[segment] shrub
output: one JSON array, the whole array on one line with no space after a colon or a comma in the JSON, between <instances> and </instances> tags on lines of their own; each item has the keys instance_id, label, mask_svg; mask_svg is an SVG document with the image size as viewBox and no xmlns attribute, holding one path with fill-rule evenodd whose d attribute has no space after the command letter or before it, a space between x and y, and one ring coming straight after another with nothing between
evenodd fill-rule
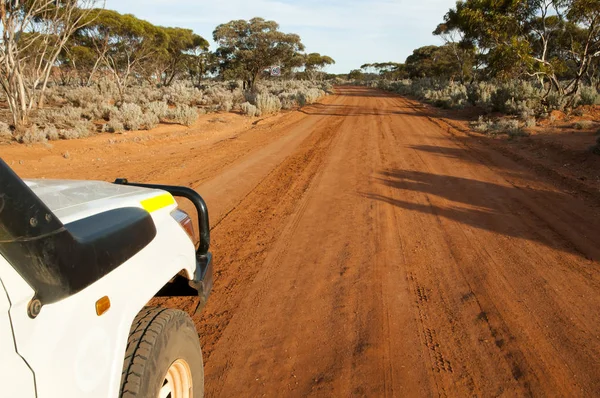
<instances>
[{"instance_id":1,"label":"shrub","mask_svg":"<svg viewBox=\"0 0 600 398\"><path fill-rule=\"evenodd\" d=\"M69 106L66 106L61 109L47 112L41 112L38 116L39 124L46 126L44 130L50 129L48 135L55 139L55 133L54 129L58 130L59 138L65 138L62 133L63 130L71 130L77 132L77 137L70 137L74 134L69 134L70 138L76 138L88 136L90 131L94 129L94 125L88 120L82 119L82 109Z\"/></svg>"},{"instance_id":2,"label":"shrub","mask_svg":"<svg viewBox=\"0 0 600 398\"><path fill-rule=\"evenodd\" d=\"M303 90L299 90L296 97L299 105L303 106L317 102L321 97L325 95L324 91L316 88L311 88Z\"/></svg>"},{"instance_id":3,"label":"shrub","mask_svg":"<svg viewBox=\"0 0 600 398\"><path fill-rule=\"evenodd\" d=\"M568 99L558 93L555 90L548 95L547 100L549 110L563 110L567 107Z\"/></svg>"},{"instance_id":4,"label":"shrub","mask_svg":"<svg viewBox=\"0 0 600 398\"><path fill-rule=\"evenodd\" d=\"M274 95L270 94L257 94L255 100L255 104L258 110L258 116L263 115L276 113L280 111L282 106L281 102L280 102L279 98Z\"/></svg>"},{"instance_id":5,"label":"shrub","mask_svg":"<svg viewBox=\"0 0 600 398\"><path fill-rule=\"evenodd\" d=\"M505 133L510 135L513 134L517 134L521 132L520 124L518 120L512 119L499 119L494 126L494 130L499 133Z\"/></svg>"},{"instance_id":6,"label":"shrub","mask_svg":"<svg viewBox=\"0 0 600 398\"><path fill-rule=\"evenodd\" d=\"M541 99L542 93L540 89L536 87L531 83L526 81L511 81L499 85L497 90L492 94L491 99L492 106L494 110L507 114L518 115L525 113L532 115L538 112L541 104Z\"/></svg>"},{"instance_id":7,"label":"shrub","mask_svg":"<svg viewBox=\"0 0 600 398\"><path fill-rule=\"evenodd\" d=\"M482 108L488 111L492 111L492 98L493 94L497 91L497 87L494 84L486 82L476 82L478 83L471 84L467 86L467 97L469 102L474 105Z\"/></svg>"},{"instance_id":8,"label":"shrub","mask_svg":"<svg viewBox=\"0 0 600 398\"><path fill-rule=\"evenodd\" d=\"M531 128L536 127L537 123L536 118L534 117L529 117L525 119L525 125L527 128Z\"/></svg>"},{"instance_id":9,"label":"shrub","mask_svg":"<svg viewBox=\"0 0 600 398\"><path fill-rule=\"evenodd\" d=\"M425 100L432 103L436 106L448 109L457 108L463 108L467 102L468 98L467 89L464 85L460 84L450 83L449 85L437 90L434 89L425 91L424 96Z\"/></svg>"},{"instance_id":10,"label":"shrub","mask_svg":"<svg viewBox=\"0 0 600 398\"><path fill-rule=\"evenodd\" d=\"M160 122L160 119L154 113L150 112L147 112L143 114L141 121L141 130L149 130L154 128L158 126Z\"/></svg>"},{"instance_id":11,"label":"shrub","mask_svg":"<svg viewBox=\"0 0 600 398\"><path fill-rule=\"evenodd\" d=\"M145 113L144 113L139 105L130 103L123 103L121 107L111 112L110 119L114 124L107 124L108 131L115 132L120 131L121 124L125 130L140 130L145 129L147 130L156 127L160 121L158 116L153 112L149 110ZM153 107L157 108L159 112L163 110L164 106L160 105L154 105Z\"/></svg>"},{"instance_id":12,"label":"shrub","mask_svg":"<svg viewBox=\"0 0 600 398\"><path fill-rule=\"evenodd\" d=\"M514 119L501 118L495 121L487 120L480 116L479 121L471 123L471 128L475 131L482 133L493 135L502 134L508 134L510 138L529 135L524 131L523 131L518 120Z\"/></svg>"},{"instance_id":13,"label":"shrub","mask_svg":"<svg viewBox=\"0 0 600 398\"><path fill-rule=\"evenodd\" d=\"M169 104L177 106L180 105L198 105L203 103L203 92L196 88L189 86L183 82L176 82L168 87L163 87L163 100L168 102Z\"/></svg>"},{"instance_id":14,"label":"shrub","mask_svg":"<svg viewBox=\"0 0 600 398\"><path fill-rule=\"evenodd\" d=\"M578 130L586 130L592 128L592 126L595 124L591 121L580 121L576 123L575 123L574 127Z\"/></svg>"},{"instance_id":15,"label":"shrub","mask_svg":"<svg viewBox=\"0 0 600 398\"><path fill-rule=\"evenodd\" d=\"M245 102L240 105L241 111L244 114L251 117L258 116L258 111L257 107L249 102Z\"/></svg>"},{"instance_id":16,"label":"shrub","mask_svg":"<svg viewBox=\"0 0 600 398\"><path fill-rule=\"evenodd\" d=\"M78 87L76 88L70 88L64 92L64 98L72 105L76 107L83 108L95 105L106 104L107 98L100 93L97 88L89 87Z\"/></svg>"},{"instance_id":17,"label":"shrub","mask_svg":"<svg viewBox=\"0 0 600 398\"><path fill-rule=\"evenodd\" d=\"M580 91L578 105L594 105L600 103L600 95L595 87L583 86Z\"/></svg>"},{"instance_id":18,"label":"shrub","mask_svg":"<svg viewBox=\"0 0 600 398\"><path fill-rule=\"evenodd\" d=\"M139 130L142 124L143 113L140 106L136 104L130 103L123 103L115 112L110 115L110 121L117 121L121 122L126 130Z\"/></svg>"},{"instance_id":19,"label":"shrub","mask_svg":"<svg viewBox=\"0 0 600 398\"><path fill-rule=\"evenodd\" d=\"M490 131L492 126L493 126L493 122L489 120L485 120L483 116L479 116L478 121L469 123L471 127L474 131L482 133L486 133Z\"/></svg>"},{"instance_id":20,"label":"shrub","mask_svg":"<svg viewBox=\"0 0 600 398\"><path fill-rule=\"evenodd\" d=\"M9 125L3 122L0 122L0 139L5 139L12 138L12 132Z\"/></svg>"},{"instance_id":21,"label":"shrub","mask_svg":"<svg viewBox=\"0 0 600 398\"><path fill-rule=\"evenodd\" d=\"M110 121L103 126L103 130L104 132L115 133L120 133L124 131L125 129L124 125L119 121L117 120L112 120L114 121Z\"/></svg>"},{"instance_id":22,"label":"shrub","mask_svg":"<svg viewBox=\"0 0 600 398\"><path fill-rule=\"evenodd\" d=\"M198 112L196 108L185 105L180 105L170 111L169 118L175 122L183 125L190 126L194 124L198 118Z\"/></svg>"},{"instance_id":23,"label":"shrub","mask_svg":"<svg viewBox=\"0 0 600 398\"><path fill-rule=\"evenodd\" d=\"M18 134L17 139L20 142L26 144L30 144L42 142L47 142L46 134L44 131L39 129L37 125L32 125L24 130L24 133Z\"/></svg>"},{"instance_id":24,"label":"shrub","mask_svg":"<svg viewBox=\"0 0 600 398\"><path fill-rule=\"evenodd\" d=\"M59 128L72 126L78 122L82 121L82 109L70 106L66 106L57 110L40 112L39 118L43 123L41 124L53 124L59 127Z\"/></svg>"},{"instance_id":25,"label":"shrub","mask_svg":"<svg viewBox=\"0 0 600 398\"><path fill-rule=\"evenodd\" d=\"M53 125L47 125L42 131L45 135L48 140L56 140L60 139L60 137L58 129Z\"/></svg>"},{"instance_id":26,"label":"shrub","mask_svg":"<svg viewBox=\"0 0 600 398\"><path fill-rule=\"evenodd\" d=\"M225 101L219 105L219 110L225 112L230 112L233 107L233 101L229 100L227 100Z\"/></svg>"},{"instance_id":27,"label":"shrub","mask_svg":"<svg viewBox=\"0 0 600 398\"><path fill-rule=\"evenodd\" d=\"M206 90L204 94L207 98L206 104L210 104L215 105L220 109L222 104L227 103L231 103L233 107L234 96L232 92L225 88L220 86L215 85L215 86L210 87Z\"/></svg>"},{"instance_id":28,"label":"shrub","mask_svg":"<svg viewBox=\"0 0 600 398\"><path fill-rule=\"evenodd\" d=\"M83 138L87 137L89 135L89 131L85 130L80 130L76 129L72 128L74 129L64 129L59 131L60 138L65 140Z\"/></svg>"},{"instance_id":29,"label":"shrub","mask_svg":"<svg viewBox=\"0 0 600 398\"><path fill-rule=\"evenodd\" d=\"M169 108L167 102L160 101L156 101L154 102L150 102L146 107L145 111L146 113L150 113L156 116L159 120L167 118L169 114Z\"/></svg>"},{"instance_id":30,"label":"shrub","mask_svg":"<svg viewBox=\"0 0 600 398\"><path fill-rule=\"evenodd\" d=\"M297 95L293 93L280 93L278 97L281 103L282 107L282 109L286 109L287 110L292 109L298 106L298 104Z\"/></svg>"}]
</instances>

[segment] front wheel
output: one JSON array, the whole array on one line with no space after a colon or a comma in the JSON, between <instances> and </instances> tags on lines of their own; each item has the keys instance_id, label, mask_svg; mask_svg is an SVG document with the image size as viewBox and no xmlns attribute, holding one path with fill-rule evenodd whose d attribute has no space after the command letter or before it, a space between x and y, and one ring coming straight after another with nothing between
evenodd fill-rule
<instances>
[{"instance_id":1,"label":"front wheel","mask_svg":"<svg viewBox=\"0 0 600 398\"><path fill-rule=\"evenodd\" d=\"M190 317L183 311L153 307L145 307L134 320L128 340L122 376L120 396L124 398L144 398L148 397L167 398L198 398L203 397L204 389L204 377L202 355L198 337L195 327Z\"/></svg>"}]
</instances>

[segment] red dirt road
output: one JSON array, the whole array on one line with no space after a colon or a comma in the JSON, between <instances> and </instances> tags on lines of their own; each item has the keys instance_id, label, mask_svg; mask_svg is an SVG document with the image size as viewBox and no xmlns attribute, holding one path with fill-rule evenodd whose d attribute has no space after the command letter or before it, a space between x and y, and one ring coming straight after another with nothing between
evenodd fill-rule
<instances>
[{"instance_id":1,"label":"red dirt road","mask_svg":"<svg viewBox=\"0 0 600 398\"><path fill-rule=\"evenodd\" d=\"M120 175L135 180L191 185L206 197L211 212L216 274L214 291L204 312L196 320L205 356L206 388L208 397L259 396L582 396L600 396L600 211L594 198L564 189L475 139L441 127L427 108L406 99L363 88L338 88L338 93L315 105L253 125L236 120L236 127L206 137L201 134L160 135L149 141L100 145L107 136L74 142L58 142L53 148L12 146L0 147L0 153L24 177L97 178L109 180ZM194 303L173 298L167 304L190 309ZM59 156L68 148L69 160Z\"/></svg>"}]
</instances>

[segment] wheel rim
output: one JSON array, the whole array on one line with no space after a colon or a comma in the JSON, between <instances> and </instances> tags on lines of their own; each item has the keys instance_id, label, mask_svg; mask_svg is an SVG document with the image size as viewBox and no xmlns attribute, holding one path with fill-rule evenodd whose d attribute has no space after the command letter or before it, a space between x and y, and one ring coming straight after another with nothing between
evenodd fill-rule
<instances>
[{"instance_id":1,"label":"wheel rim","mask_svg":"<svg viewBox=\"0 0 600 398\"><path fill-rule=\"evenodd\" d=\"M178 359L168 369L163 381L162 385L157 398L192 398L193 396L192 387L193 389L191 370L187 362L182 359Z\"/></svg>"}]
</instances>

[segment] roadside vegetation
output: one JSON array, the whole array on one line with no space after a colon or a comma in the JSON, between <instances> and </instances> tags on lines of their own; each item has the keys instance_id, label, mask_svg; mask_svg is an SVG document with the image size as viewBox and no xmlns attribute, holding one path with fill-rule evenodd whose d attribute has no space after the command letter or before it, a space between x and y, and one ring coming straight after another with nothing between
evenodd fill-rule
<instances>
[{"instance_id":1,"label":"roadside vegetation","mask_svg":"<svg viewBox=\"0 0 600 398\"><path fill-rule=\"evenodd\" d=\"M313 103L331 91L331 85L324 80L324 68L334 63L333 58L316 53L306 54L299 35L281 32L277 23L259 18L232 21L217 26L212 34L218 48L211 52L207 40L188 29L156 26L138 18L102 8L99 0L82 0L70 2L57 2L49 0L33 0L26 2L2 2L0 6L2 36L0 46L0 139L30 143L50 140L80 138L99 132L117 133L129 130L151 129L164 122L189 126L195 123L199 115L212 112L237 112L250 116L262 116ZM272 73L271 67L277 67L280 73Z\"/></svg>"},{"instance_id":2,"label":"roadside vegetation","mask_svg":"<svg viewBox=\"0 0 600 398\"><path fill-rule=\"evenodd\" d=\"M471 124L476 131L492 134L506 133L512 136L526 135L526 129L536 126L540 121L553 118L553 111L563 112L569 115L580 116L584 113L582 108L600 105L600 5L597 0L535 0L519 1L459 0L432 33L444 39L444 45L418 48L403 62L367 63L347 76L355 82L409 96L442 108L453 109L473 108L483 116ZM572 126L577 129L598 128L592 121Z\"/></svg>"}]
</instances>

